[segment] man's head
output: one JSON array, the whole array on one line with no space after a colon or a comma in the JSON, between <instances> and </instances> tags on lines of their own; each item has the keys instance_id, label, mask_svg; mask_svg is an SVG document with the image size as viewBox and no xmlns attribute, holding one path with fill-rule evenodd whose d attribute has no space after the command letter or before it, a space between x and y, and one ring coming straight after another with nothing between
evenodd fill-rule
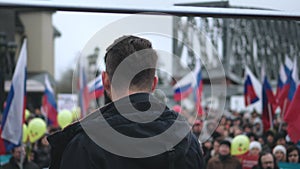
<instances>
[{"instance_id":1,"label":"man's head","mask_svg":"<svg viewBox=\"0 0 300 169\"><path fill-rule=\"evenodd\" d=\"M298 148L296 147L298 146L293 145L291 146L289 146L287 150L287 162L292 163L299 163L300 161L300 155L299 157L300 153L298 152L300 152Z\"/></svg>"},{"instance_id":2,"label":"man's head","mask_svg":"<svg viewBox=\"0 0 300 169\"><path fill-rule=\"evenodd\" d=\"M277 163L274 156L269 152L262 152L259 157L258 162L260 168L265 169L277 169L278 167L277 168Z\"/></svg>"},{"instance_id":3,"label":"man's head","mask_svg":"<svg viewBox=\"0 0 300 169\"><path fill-rule=\"evenodd\" d=\"M217 139L216 138L213 142L213 148L216 154L220 153L219 152L219 149L221 140Z\"/></svg>"},{"instance_id":4,"label":"man's head","mask_svg":"<svg viewBox=\"0 0 300 169\"><path fill-rule=\"evenodd\" d=\"M279 145L284 145L285 147L286 143L286 139L285 141L286 134L282 132L280 133L279 133L275 136L276 144Z\"/></svg>"},{"instance_id":5,"label":"man's head","mask_svg":"<svg viewBox=\"0 0 300 169\"><path fill-rule=\"evenodd\" d=\"M229 142L230 141L224 140L220 142L219 153L219 155L224 156L230 155L230 151L231 143Z\"/></svg>"},{"instance_id":6,"label":"man's head","mask_svg":"<svg viewBox=\"0 0 300 169\"><path fill-rule=\"evenodd\" d=\"M124 36L114 41L114 43L107 48L107 52L105 56L106 71L102 75L104 87L107 93L112 100L115 100L123 96L125 96L131 93L140 92L152 92L155 88L157 83L157 79L155 76L155 70L158 57L156 52L152 48L151 42L145 39L139 37L133 36Z\"/></svg>"},{"instance_id":7,"label":"man's head","mask_svg":"<svg viewBox=\"0 0 300 169\"><path fill-rule=\"evenodd\" d=\"M25 148L22 146L18 146L20 147L16 147L12 149L12 157L14 157L14 159L18 162L20 162L22 157L23 159L25 156Z\"/></svg>"},{"instance_id":8,"label":"man's head","mask_svg":"<svg viewBox=\"0 0 300 169\"><path fill-rule=\"evenodd\" d=\"M285 147L281 145L276 145L278 146L274 147L273 152L274 157L275 155L276 160L282 162L282 161L285 162L286 153L286 149Z\"/></svg>"},{"instance_id":9,"label":"man's head","mask_svg":"<svg viewBox=\"0 0 300 169\"><path fill-rule=\"evenodd\" d=\"M274 142L274 133L271 131L267 131L266 133L267 143L271 144L272 143Z\"/></svg>"},{"instance_id":10,"label":"man's head","mask_svg":"<svg viewBox=\"0 0 300 169\"><path fill-rule=\"evenodd\" d=\"M260 153L262 149L261 144L257 141L252 141L249 146L249 153L252 155L259 155L259 153Z\"/></svg>"}]
</instances>

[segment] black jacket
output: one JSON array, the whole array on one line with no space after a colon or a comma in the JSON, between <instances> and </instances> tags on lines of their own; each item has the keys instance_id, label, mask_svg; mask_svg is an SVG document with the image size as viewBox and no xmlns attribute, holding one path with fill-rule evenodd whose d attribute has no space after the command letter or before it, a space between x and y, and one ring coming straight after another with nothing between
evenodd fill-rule
<instances>
[{"instance_id":1,"label":"black jacket","mask_svg":"<svg viewBox=\"0 0 300 169\"><path fill-rule=\"evenodd\" d=\"M190 131L190 127L184 119L176 113L165 106L157 102L153 103L153 97L146 93L130 94L130 104L127 99L122 98L116 102L108 104L90 115L81 121L73 124L62 131L48 137L49 142L52 147L52 160L50 165L50 169L169 169L202 169L203 159L198 140ZM158 135L162 135L165 133L170 133L161 139L149 143L150 146L138 147L146 142L140 141L139 140L153 138ZM138 141L136 143L126 142L126 139L117 138L112 135L112 128L116 131L130 138L134 138ZM130 120L132 117L140 120L139 123ZM182 138L174 145L172 145L175 139ZM133 105L136 110L130 109L129 105ZM159 108L163 108L163 112L159 112ZM121 110L124 114L121 115L118 110ZM164 150L157 154L157 150ZM155 108L149 109L151 105ZM155 120L146 121L153 118ZM110 127L104 125L108 123Z\"/></svg>"},{"instance_id":2,"label":"black jacket","mask_svg":"<svg viewBox=\"0 0 300 169\"><path fill-rule=\"evenodd\" d=\"M16 162L14 158L15 157L11 157L9 162L4 165L1 167L0 168L1 169L20 169L20 167ZM38 165L33 162L31 162L26 159L25 159L23 163L23 169L40 169Z\"/></svg>"}]
</instances>

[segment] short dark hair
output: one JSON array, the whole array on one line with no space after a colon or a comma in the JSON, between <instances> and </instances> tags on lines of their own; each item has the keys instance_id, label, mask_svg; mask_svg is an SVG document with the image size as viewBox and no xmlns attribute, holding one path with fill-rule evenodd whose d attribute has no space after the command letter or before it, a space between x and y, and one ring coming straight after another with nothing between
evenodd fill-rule
<instances>
[{"instance_id":1,"label":"short dark hair","mask_svg":"<svg viewBox=\"0 0 300 169\"><path fill-rule=\"evenodd\" d=\"M273 159L274 165L274 169L279 169L275 156L270 152L268 151L264 151L259 154L258 165L261 169L262 167L262 160L261 162L262 157L268 154L272 154L271 155Z\"/></svg>"},{"instance_id":2,"label":"short dark hair","mask_svg":"<svg viewBox=\"0 0 300 169\"><path fill-rule=\"evenodd\" d=\"M151 85L153 81L155 74L155 70L158 57L156 52L152 47L152 45L150 41L146 39L134 36L122 36L114 41L114 43L108 47L105 57L106 71L109 77L110 81L112 81L112 78L116 70L122 61L129 56L133 57L132 61L126 62L129 69L137 70L142 64L148 68L138 72L134 72L135 74L134 78L130 81L130 89L144 89L148 88L151 89ZM124 77L124 83L128 83L126 77ZM123 84L111 84L114 85L121 85ZM126 76L126 72L121 72L125 74ZM122 80L119 81L123 82Z\"/></svg>"},{"instance_id":3,"label":"short dark hair","mask_svg":"<svg viewBox=\"0 0 300 169\"><path fill-rule=\"evenodd\" d=\"M300 152L299 148L295 145L290 145L289 147L288 145L286 156L287 162L289 162L289 161L288 157L291 152L295 150L298 152L298 162L300 162Z\"/></svg>"},{"instance_id":4,"label":"short dark hair","mask_svg":"<svg viewBox=\"0 0 300 169\"><path fill-rule=\"evenodd\" d=\"M231 143L227 140L223 140L220 142L220 146L223 145L225 145L229 147L230 149L231 147Z\"/></svg>"}]
</instances>

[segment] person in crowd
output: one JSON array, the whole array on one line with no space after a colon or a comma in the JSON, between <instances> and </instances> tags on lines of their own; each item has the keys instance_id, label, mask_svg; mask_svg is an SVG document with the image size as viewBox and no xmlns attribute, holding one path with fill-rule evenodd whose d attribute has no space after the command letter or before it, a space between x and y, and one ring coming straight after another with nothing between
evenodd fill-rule
<instances>
[{"instance_id":1,"label":"person in crowd","mask_svg":"<svg viewBox=\"0 0 300 169\"><path fill-rule=\"evenodd\" d=\"M234 138L235 134L236 134L238 135L242 133L242 128L241 130L242 124L242 119L240 117L236 117L233 121L233 126L230 128L230 132Z\"/></svg>"},{"instance_id":2,"label":"person in crowd","mask_svg":"<svg viewBox=\"0 0 300 169\"><path fill-rule=\"evenodd\" d=\"M223 115L221 118L219 126L220 125L221 126L225 126L226 124L226 116Z\"/></svg>"},{"instance_id":3,"label":"person in crowd","mask_svg":"<svg viewBox=\"0 0 300 169\"><path fill-rule=\"evenodd\" d=\"M258 165L253 167L253 169L279 169L278 165L274 156L269 152L261 152L258 161Z\"/></svg>"},{"instance_id":4,"label":"person in crowd","mask_svg":"<svg viewBox=\"0 0 300 169\"><path fill-rule=\"evenodd\" d=\"M278 133L275 135L276 145L284 145L282 146L286 147L286 141L285 136L286 138L286 133L282 131L283 132Z\"/></svg>"},{"instance_id":5,"label":"person in crowd","mask_svg":"<svg viewBox=\"0 0 300 169\"><path fill-rule=\"evenodd\" d=\"M256 141L252 141L249 146L249 153L250 155L259 156L259 154L262 150L262 148L260 142Z\"/></svg>"},{"instance_id":6,"label":"person in crowd","mask_svg":"<svg viewBox=\"0 0 300 169\"><path fill-rule=\"evenodd\" d=\"M265 135L267 136L265 136L266 140L266 144L267 144L269 149L271 150L275 147L275 143L274 132L270 130L268 131L267 131Z\"/></svg>"},{"instance_id":7,"label":"person in crowd","mask_svg":"<svg viewBox=\"0 0 300 169\"><path fill-rule=\"evenodd\" d=\"M180 169L184 168L197 169L203 168L203 157L200 145L197 138L192 134L190 126L184 117L169 108L164 104L159 101L151 94L155 89L158 81L155 72L158 56L150 41L146 39L134 36L123 36L115 41L106 51L105 60L106 71L102 72L102 82L107 95L111 101L101 108L92 113L78 123L74 123L60 131L48 137L48 140L51 146L51 160L50 169L139 169L143 168L164 169Z\"/></svg>"},{"instance_id":8,"label":"person in crowd","mask_svg":"<svg viewBox=\"0 0 300 169\"><path fill-rule=\"evenodd\" d=\"M257 135L252 132L251 132L247 134L247 136L250 140L250 142L257 141L258 141L258 137L256 136Z\"/></svg>"},{"instance_id":9,"label":"person in crowd","mask_svg":"<svg viewBox=\"0 0 300 169\"><path fill-rule=\"evenodd\" d=\"M249 146L249 152L241 156L240 159L242 164L242 168L245 169L251 169L258 164L259 153L261 152L262 148L259 142L255 141L252 141Z\"/></svg>"},{"instance_id":10,"label":"person in crowd","mask_svg":"<svg viewBox=\"0 0 300 169\"><path fill-rule=\"evenodd\" d=\"M229 130L232 124L232 122L231 118L227 118L226 121L226 122L225 126L227 130Z\"/></svg>"},{"instance_id":11,"label":"person in crowd","mask_svg":"<svg viewBox=\"0 0 300 169\"><path fill-rule=\"evenodd\" d=\"M210 157L214 157L218 155L219 151L220 144L221 140L219 139L215 139L213 142L213 149L211 150Z\"/></svg>"},{"instance_id":12,"label":"person in crowd","mask_svg":"<svg viewBox=\"0 0 300 169\"><path fill-rule=\"evenodd\" d=\"M19 147L14 147L11 152L12 156L7 164L3 165L0 169L40 169L38 165L33 162L29 161L26 155L25 148L22 146L17 146Z\"/></svg>"},{"instance_id":13,"label":"person in crowd","mask_svg":"<svg viewBox=\"0 0 300 169\"><path fill-rule=\"evenodd\" d=\"M242 134L243 132L242 128L240 127L236 127L233 132L233 138L237 136Z\"/></svg>"},{"instance_id":14,"label":"person in crowd","mask_svg":"<svg viewBox=\"0 0 300 169\"><path fill-rule=\"evenodd\" d=\"M202 144L203 151L204 161L208 162L207 161L211 158L211 152L213 148L212 141L213 140L209 139L202 143L203 145Z\"/></svg>"},{"instance_id":15,"label":"person in crowd","mask_svg":"<svg viewBox=\"0 0 300 169\"><path fill-rule=\"evenodd\" d=\"M251 132L252 134L252 125L250 123L246 123L245 125L244 123L243 129L243 133L246 135L250 134Z\"/></svg>"},{"instance_id":16,"label":"person in crowd","mask_svg":"<svg viewBox=\"0 0 300 169\"><path fill-rule=\"evenodd\" d=\"M45 122L46 119L42 112L41 112L40 108L35 108L34 111L35 117L37 117L43 119Z\"/></svg>"},{"instance_id":17,"label":"person in crowd","mask_svg":"<svg viewBox=\"0 0 300 169\"><path fill-rule=\"evenodd\" d=\"M287 128L288 126L286 122L283 122L282 125L281 131L285 131L283 132L287 133Z\"/></svg>"},{"instance_id":18,"label":"person in crowd","mask_svg":"<svg viewBox=\"0 0 300 169\"><path fill-rule=\"evenodd\" d=\"M197 119L196 121L195 119L194 126L193 124L192 128L193 133L198 139L201 133L202 129L203 126L202 121Z\"/></svg>"},{"instance_id":19,"label":"person in crowd","mask_svg":"<svg viewBox=\"0 0 300 169\"><path fill-rule=\"evenodd\" d=\"M300 152L298 147L294 145L290 146L287 148L287 155L286 159L287 157L287 162L292 163L300 163L300 155L299 151Z\"/></svg>"},{"instance_id":20,"label":"person in crowd","mask_svg":"<svg viewBox=\"0 0 300 169\"><path fill-rule=\"evenodd\" d=\"M271 152L271 150L267 144L266 143L265 137L261 136L259 136L258 138L257 136L257 141L260 142L260 143L262 147L262 151L265 152Z\"/></svg>"},{"instance_id":21,"label":"person in crowd","mask_svg":"<svg viewBox=\"0 0 300 169\"><path fill-rule=\"evenodd\" d=\"M275 146L273 150L273 154L275 157L277 162L285 162L286 160L286 149L285 147L281 145L276 145L278 146Z\"/></svg>"},{"instance_id":22,"label":"person in crowd","mask_svg":"<svg viewBox=\"0 0 300 169\"><path fill-rule=\"evenodd\" d=\"M40 166L40 168L48 168L50 164L51 159L50 156L50 148L49 143L47 139L48 134L45 135L37 141L36 146L35 146L33 151L34 155L34 162Z\"/></svg>"},{"instance_id":23,"label":"person in crowd","mask_svg":"<svg viewBox=\"0 0 300 169\"><path fill-rule=\"evenodd\" d=\"M242 169L242 166L239 160L235 157L231 156L230 151L231 143L229 142L230 141L224 140L220 142L219 152L218 156L214 157L213 157L209 160L207 165L207 169Z\"/></svg>"},{"instance_id":24,"label":"person in crowd","mask_svg":"<svg viewBox=\"0 0 300 169\"><path fill-rule=\"evenodd\" d=\"M233 122L233 126L239 127L239 128L243 126L243 121L241 117L238 117L234 119Z\"/></svg>"},{"instance_id":25,"label":"person in crowd","mask_svg":"<svg viewBox=\"0 0 300 169\"><path fill-rule=\"evenodd\" d=\"M258 136L262 136L263 134L263 124L261 119L256 111L253 111L251 114L251 118L252 116L251 121L253 126L252 131Z\"/></svg>"}]
</instances>

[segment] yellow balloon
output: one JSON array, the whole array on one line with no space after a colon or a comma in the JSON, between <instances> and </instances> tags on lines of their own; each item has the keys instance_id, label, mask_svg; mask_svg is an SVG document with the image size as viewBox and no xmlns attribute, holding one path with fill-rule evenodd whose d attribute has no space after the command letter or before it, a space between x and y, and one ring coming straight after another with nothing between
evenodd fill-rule
<instances>
[{"instance_id":1,"label":"yellow balloon","mask_svg":"<svg viewBox=\"0 0 300 169\"><path fill-rule=\"evenodd\" d=\"M231 144L231 155L241 155L245 153L249 150L249 147L250 141L248 137L244 135L239 135L235 137L234 137Z\"/></svg>"},{"instance_id":2,"label":"yellow balloon","mask_svg":"<svg viewBox=\"0 0 300 169\"><path fill-rule=\"evenodd\" d=\"M63 128L70 124L71 122L72 124L73 118L72 113L68 110L62 110L62 111L58 113L57 120L60 127Z\"/></svg>"},{"instance_id":3,"label":"yellow balloon","mask_svg":"<svg viewBox=\"0 0 300 169\"><path fill-rule=\"evenodd\" d=\"M30 112L28 109L25 109L25 119L26 121L29 117L31 113Z\"/></svg>"},{"instance_id":4,"label":"yellow balloon","mask_svg":"<svg viewBox=\"0 0 300 169\"><path fill-rule=\"evenodd\" d=\"M35 118L33 119L29 122L28 127L29 141L32 143L36 142L39 139L46 133L47 127L45 121L40 118Z\"/></svg>"},{"instance_id":5,"label":"yellow balloon","mask_svg":"<svg viewBox=\"0 0 300 169\"><path fill-rule=\"evenodd\" d=\"M26 124L23 124L23 134L22 139L23 143L26 143L28 139L28 129Z\"/></svg>"},{"instance_id":6,"label":"yellow balloon","mask_svg":"<svg viewBox=\"0 0 300 169\"><path fill-rule=\"evenodd\" d=\"M72 112L73 120L76 121L74 120L79 120L81 115L81 111L80 107L77 107L73 109Z\"/></svg>"}]
</instances>

